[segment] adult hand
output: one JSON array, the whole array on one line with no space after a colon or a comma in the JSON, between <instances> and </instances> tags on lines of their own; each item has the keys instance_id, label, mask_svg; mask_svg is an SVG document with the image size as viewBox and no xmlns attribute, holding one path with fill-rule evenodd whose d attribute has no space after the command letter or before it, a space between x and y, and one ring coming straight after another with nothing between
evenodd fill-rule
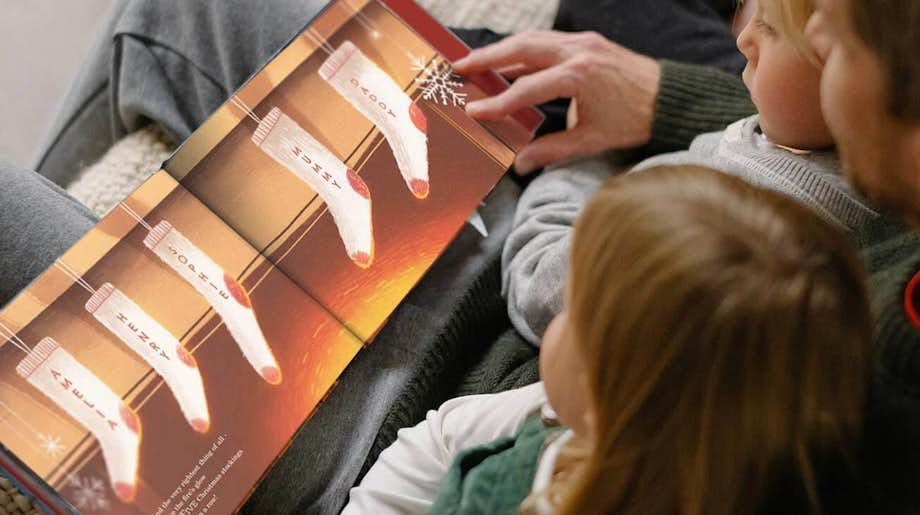
<instances>
[{"instance_id":1,"label":"adult hand","mask_svg":"<svg viewBox=\"0 0 920 515\"><path fill-rule=\"evenodd\" d=\"M657 61L629 50L593 32L569 33L554 31L531 31L512 36L502 41L473 51L466 57L454 63L455 71L461 74L471 74L493 69L508 77L517 79L508 90L496 96L467 104L467 113L474 118L485 120L498 120L526 106L541 104L560 98L574 99L569 114L569 129L538 138L522 150L514 161L517 173L525 174L547 165L570 158L598 154L608 150L634 147L647 143L650 139L661 70Z\"/></svg>"}]
</instances>

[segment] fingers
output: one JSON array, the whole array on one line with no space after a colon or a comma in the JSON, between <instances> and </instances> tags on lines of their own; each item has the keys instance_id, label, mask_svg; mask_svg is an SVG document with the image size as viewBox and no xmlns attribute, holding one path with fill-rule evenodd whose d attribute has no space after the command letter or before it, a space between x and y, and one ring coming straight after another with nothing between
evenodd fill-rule
<instances>
[{"instance_id":1,"label":"fingers","mask_svg":"<svg viewBox=\"0 0 920 515\"><path fill-rule=\"evenodd\" d=\"M537 105L560 98L571 98L577 96L577 82L564 66L558 66L519 78L507 90L496 96L469 103L466 107L467 114L474 118L485 120L498 120L528 106Z\"/></svg>"},{"instance_id":2,"label":"fingers","mask_svg":"<svg viewBox=\"0 0 920 515\"><path fill-rule=\"evenodd\" d=\"M552 133L536 140L521 150L515 161L515 172L520 175L526 175L546 166L553 164L575 157L597 154L603 150L602 145L585 129L576 128L572 130Z\"/></svg>"},{"instance_id":3,"label":"fingers","mask_svg":"<svg viewBox=\"0 0 920 515\"><path fill-rule=\"evenodd\" d=\"M494 70L499 74L508 79L515 79L535 72L541 69L521 63L507 66Z\"/></svg>"},{"instance_id":4,"label":"fingers","mask_svg":"<svg viewBox=\"0 0 920 515\"><path fill-rule=\"evenodd\" d=\"M522 63L534 68L545 68L557 63L561 60L561 46L553 42L559 38L555 33L545 31L531 31L509 37L497 43L474 50L465 57L453 63L454 70L461 74L472 74Z\"/></svg>"}]
</instances>

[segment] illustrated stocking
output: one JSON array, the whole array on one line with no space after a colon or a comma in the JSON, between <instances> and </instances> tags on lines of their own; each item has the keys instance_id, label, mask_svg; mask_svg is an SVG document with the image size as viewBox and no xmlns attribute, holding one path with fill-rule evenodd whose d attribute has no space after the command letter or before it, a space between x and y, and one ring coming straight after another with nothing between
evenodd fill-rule
<instances>
[{"instance_id":1,"label":"illustrated stocking","mask_svg":"<svg viewBox=\"0 0 920 515\"><path fill-rule=\"evenodd\" d=\"M94 435L100 445L111 485L118 498L125 502L132 502L136 493L139 445L140 441L140 423L138 417L114 392L53 339L45 338L18 364L16 372Z\"/></svg>"},{"instance_id":2,"label":"illustrated stocking","mask_svg":"<svg viewBox=\"0 0 920 515\"><path fill-rule=\"evenodd\" d=\"M162 221L153 228L145 239L144 244L208 300L211 305L220 316L251 366L270 384L276 385L282 382L281 370L260 328L247 293L241 285L176 229L168 221Z\"/></svg>"},{"instance_id":3,"label":"illustrated stocking","mask_svg":"<svg viewBox=\"0 0 920 515\"><path fill-rule=\"evenodd\" d=\"M425 199L429 193L429 170L427 140L427 118L422 111L389 75L382 70L350 41L345 41L335 52L330 55L320 69L320 76L367 118L373 122L386 138L393 152L402 175L411 192L419 199Z\"/></svg>"},{"instance_id":4,"label":"illustrated stocking","mask_svg":"<svg viewBox=\"0 0 920 515\"><path fill-rule=\"evenodd\" d=\"M310 186L326 203L338 229L350 259L361 268L368 268L373 261L374 249L370 193L368 187L360 177L292 119L275 107L265 116L252 137L252 141L265 153Z\"/></svg>"},{"instance_id":5,"label":"illustrated stocking","mask_svg":"<svg viewBox=\"0 0 920 515\"><path fill-rule=\"evenodd\" d=\"M200 433L206 433L210 426L209 412L201 375L195 359L173 335L113 285L107 283L97 290L85 305L86 310L94 316L98 321L147 362L164 380L178 402L184 416L193 429Z\"/></svg>"}]
</instances>

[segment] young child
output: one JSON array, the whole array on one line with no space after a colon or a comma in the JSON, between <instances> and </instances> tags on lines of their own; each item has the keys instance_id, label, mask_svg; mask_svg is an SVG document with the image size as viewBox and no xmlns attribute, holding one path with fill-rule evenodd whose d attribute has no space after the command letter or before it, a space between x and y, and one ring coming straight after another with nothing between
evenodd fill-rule
<instances>
[{"instance_id":1,"label":"young child","mask_svg":"<svg viewBox=\"0 0 920 515\"><path fill-rule=\"evenodd\" d=\"M820 108L820 68L814 51L805 38L804 29L813 8L810 0L760 0L752 18L738 37L738 45L749 61L743 75L759 114L736 122L724 131L698 136L687 151L657 156L639 164L634 171L667 164L691 164L708 167L738 176L751 183L780 191L816 209L827 220L849 230L860 229L878 217L877 211L856 194L841 174L841 167ZM503 253L503 286L512 322L525 338L536 344L551 319L561 308L566 265L569 250L572 224L579 211L613 169L606 161L596 159L569 164L548 170L530 184L521 199L512 231Z\"/></svg>"},{"instance_id":2,"label":"young child","mask_svg":"<svg viewBox=\"0 0 920 515\"><path fill-rule=\"evenodd\" d=\"M673 515L784 513L842 513L833 506L849 491L827 475L846 476L862 420L863 400L869 373L870 318L860 262L843 234L793 200L721 173L696 167L663 167L611 179L585 209L575 228L566 309L554 319L544 337L539 360L543 382L507 393L452 399L417 426L403 430L353 491L344 513L531 513Z\"/></svg>"}]
</instances>

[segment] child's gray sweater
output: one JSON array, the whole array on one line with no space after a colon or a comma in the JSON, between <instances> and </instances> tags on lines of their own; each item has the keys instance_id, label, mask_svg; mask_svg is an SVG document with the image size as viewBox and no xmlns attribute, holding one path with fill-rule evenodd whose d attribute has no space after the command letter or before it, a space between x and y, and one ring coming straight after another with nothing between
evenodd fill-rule
<instances>
[{"instance_id":1,"label":"child's gray sweater","mask_svg":"<svg viewBox=\"0 0 920 515\"><path fill-rule=\"evenodd\" d=\"M505 245L502 258L503 292L507 299L510 319L525 338L537 345L550 320L561 311L573 224L579 213L606 179L614 173L615 167L603 159L595 158L548 169L528 186L521 198L516 212L513 229ZM797 154L769 143L759 132L757 115L734 123L724 131L701 135L694 140L689 150L653 157L637 165L630 173L661 165L700 165L736 175L754 184L774 189L798 199L812 207L827 220L851 231L861 228L879 214L854 192L840 173L840 165L835 152L816 152Z\"/></svg>"}]
</instances>

